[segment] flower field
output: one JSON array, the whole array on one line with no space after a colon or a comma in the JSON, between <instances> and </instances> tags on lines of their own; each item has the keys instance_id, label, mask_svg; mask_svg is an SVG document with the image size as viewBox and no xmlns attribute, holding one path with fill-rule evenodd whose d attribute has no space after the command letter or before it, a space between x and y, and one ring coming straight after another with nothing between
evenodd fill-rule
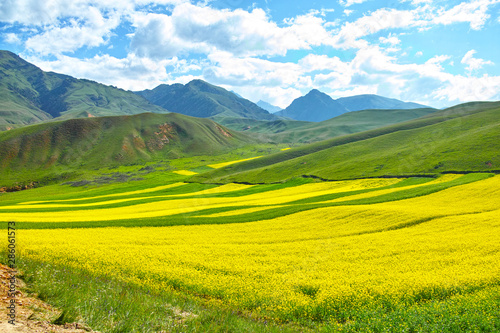
<instances>
[{"instance_id":1,"label":"flower field","mask_svg":"<svg viewBox=\"0 0 500 333\"><path fill-rule=\"evenodd\" d=\"M387 331L411 331L409 321L393 317L402 311L431 311L434 316L450 315L464 304L474 304L483 331L493 331L497 324L488 307L491 300L488 295L500 295L500 176L482 175L445 175L435 179L370 179L346 181L267 185L230 184L182 192L191 184L178 183L139 190L92 197L90 192L77 198L11 203L0 207L0 221L16 220L19 226L26 224L26 229L19 232L19 249L24 257L41 262L85 270L93 274L111 277L156 291L193 295L209 305L226 307L278 322L311 322L337 330L362 329L364 324L385 318L386 322L372 325L395 325ZM94 222L103 228L72 228L70 223ZM155 228L143 223L149 219L164 221ZM128 221L128 227L120 227L120 220ZM463 326L472 331L475 326Z\"/></svg>"}]
</instances>

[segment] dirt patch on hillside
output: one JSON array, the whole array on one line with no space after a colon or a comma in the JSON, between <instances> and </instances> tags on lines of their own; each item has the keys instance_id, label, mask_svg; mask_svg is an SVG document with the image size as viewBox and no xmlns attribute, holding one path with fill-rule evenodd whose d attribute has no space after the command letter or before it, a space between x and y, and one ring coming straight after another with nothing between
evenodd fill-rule
<instances>
[{"instance_id":1,"label":"dirt patch on hillside","mask_svg":"<svg viewBox=\"0 0 500 333\"><path fill-rule=\"evenodd\" d=\"M56 325L52 323L61 315L62 311L51 306L35 297L28 296L26 292L26 284L15 276L15 271L4 265L0 264L0 293L1 297L0 324L0 333L9 332L19 332L23 333L28 332L43 333L47 332L62 333L76 333L91 332L98 333L80 323L67 323L63 325ZM12 307L11 299L15 300L15 312L10 316L11 312L8 307ZM15 297L8 297L12 294L11 290L15 290ZM16 319L12 322L14 316Z\"/></svg>"},{"instance_id":2,"label":"dirt patch on hillside","mask_svg":"<svg viewBox=\"0 0 500 333\"><path fill-rule=\"evenodd\" d=\"M226 131L222 128L220 126L216 126L217 129L223 136L228 137L232 137L233 135L227 131Z\"/></svg>"}]
</instances>

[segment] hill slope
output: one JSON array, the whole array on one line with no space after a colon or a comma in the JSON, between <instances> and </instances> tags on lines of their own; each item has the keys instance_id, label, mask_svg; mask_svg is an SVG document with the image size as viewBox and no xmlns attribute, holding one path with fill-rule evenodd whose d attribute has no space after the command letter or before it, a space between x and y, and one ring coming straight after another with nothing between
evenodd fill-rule
<instances>
[{"instance_id":1,"label":"hill slope","mask_svg":"<svg viewBox=\"0 0 500 333\"><path fill-rule=\"evenodd\" d=\"M297 122L295 129L289 125L284 131L276 132L268 136L269 140L276 142L287 143L310 143L328 139L343 135L361 132L422 117L437 111L436 109L428 108L421 109L385 110L368 110L348 112L336 117L320 122L307 123Z\"/></svg>"},{"instance_id":2,"label":"hill slope","mask_svg":"<svg viewBox=\"0 0 500 333\"><path fill-rule=\"evenodd\" d=\"M164 115L160 114L146 113L132 116L105 117L68 120L60 122L51 122L24 127L0 133L0 178L12 171L25 170L29 171L57 169L58 167L81 168L86 169L134 163L160 159L168 159L184 156L221 153L255 141L247 136L227 129L208 119L199 119L173 113Z\"/></svg>"},{"instance_id":3,"label":"hill slope","mask_svg":"<svg viewBox=\"0 0 500 333\"><path fill-rule=\"evenodd\" d=\"M377 129L327 140L223 168L208 173L193 177L193 181L220 182L238 181L243 182L275 182L306 175L328 179L347 179L367 177L394 176L417 174L435 174L446 172L492 171L500 169L500 143L497 139L500 135L500 102L467 103L466 104L439 111L418 119Z\"/></svg>"},{"instance_id":4,"label":"hill slope","mask_svg":"<svg viewBox=\"0 0 500 333\"><path fill-rule=\"evenodd\" d=\"M67 119L84 117L118 115L135 114L146 112L167 113L168 111L151 103L131 92L87 80L81 80L65 75L49 72L45 72L8 51L0 51L0 130L21 126L55 118Z\"/></svg>"},{"instance_id":5,"label":"hill slope","mask_svg":"<svg viewBox=\"0 0 500 333\"><path fill-rule=\"evenodd\" d=\"M225 117L238 117L262 120L273 120L278 119L267 111L259 107L253 103L230 92L220 87L215 86L201 80L194 80L185 85L177 84L167 85L163 84L151 90L146 90L135 93L142 96L154 104L174 112L196 117L205 118L210 117L216 120Z\"/></svg>"}]
</instances>

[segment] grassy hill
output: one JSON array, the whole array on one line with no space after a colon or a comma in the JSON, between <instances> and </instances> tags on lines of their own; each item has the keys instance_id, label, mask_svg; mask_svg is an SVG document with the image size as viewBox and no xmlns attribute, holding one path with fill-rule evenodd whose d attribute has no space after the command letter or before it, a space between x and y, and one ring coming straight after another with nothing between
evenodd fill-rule
<instances>
[{"instance_id":1,"label":"grassy hill","mask_svg":"<svg viewBox=\"0 0 500 333\"><path fill-rule=\"evenodd\" d=\"M135 114L146 112L169 113L164 109L152 104L143 98L131 92L87 80L81 80L65 75L49 72L45 72L8 51L0 51L0 130L4 130L35 123L55 118L65 119L98 116L105 116Z\"/></svg>"},{"instance_id":2,"label":"grassy hill","mask_svg":"<svg viewBox=\"0 0 500 333\"><path fill-rule=\"evenodd\" d=\"M310 122L292 120L290 119L281 119L269 121L244 118L228 117L223 117L219 118L215 118L214 121L234 130L252 133L253 136L257 133L262 134L260 137L269 141L273 141L274 138L273 133L279 133L287 131L291 131L300 129L305 126L311 124Z\"/></svg>"},{"instance_id":3,"label":"grassy hill","mask_svg":"<svg viewBox=\"0 0 500 333\"><path fill-rule=\"evenodd\" d=\"M437 109L427 108L407 110L405 109L397 110L368 110L349 112L343 114L337 117L317 123L298 123L295 128L290 126L283 131L277 132L269 136L269 139L276 142L297 143L309 143L329 139L335 137L369 130L418 118L433 113Z\"/></svg>"},{"instance_id":4,"label":"grassy hill","mask_svg":"<svg viewBox=\"0 0 500 333\"><path fill-rule=\"evenodd\" d=\"M89 169L166 159L172 159L184 156L219 154L255 141L247 136L223 127L208 119L199 119L173 113L164 115L160 114L146 113L140 115L77 119L39 124L11 130L0 133L0 178L4 185L9 185L9 181L38 180L32 176L38 172L45 174L58 174L76 170Z\"/></svg>"},{"instance_id":5,"label":"grassy hill","mask_svg":"<svg viewBox=\"0 0 500 333\"><path fill-rule=\"evenodd\" d=\"M436 109L428 108L421 109L381 110L365 110L345 113L337 117L320 122L309 122L284 119L269 121L240 118L224 118L216 119L217 122L234 130L248 132L266 142L297 144L310 143L324 140L343 135L356 133L422 117L437 111Z\"/></svg>"},{"instance_id":6,"label":"grassy hill","mask_svg":"<svg viewBox=\"0 0 500 333\"><path fill-rule=\"evenodd\" d=\"M307 176L328 179L349 179L353 178L426 174L430 175L446 172L492 171L500 169L500 143L497 139L500 135L500 102L469 103L432 113L419 119L364 132L339 137L292 149L258 159L229 166L193 177L191 181L218 182L249 182L254 183L277 182L296 177Z\"/></svg>"},{"instance_id":7,"label":"grassy hill","mask_svg":"<svg viewBox=\"0 0 500 333\"><path fill-rule=\"evenodd\" d=\"M162 84L154 89L136 92L139 95L144 97L152 103L167 109L171 111L196 117L206 118L210 117L219 119L225 117L236 117L263 120L274 120L278 118L250 101L240 97L235 94L220 87L215 86L201 80L194 80L185 85L179 84L168 85Z\"/></svg>"}]
</instances>

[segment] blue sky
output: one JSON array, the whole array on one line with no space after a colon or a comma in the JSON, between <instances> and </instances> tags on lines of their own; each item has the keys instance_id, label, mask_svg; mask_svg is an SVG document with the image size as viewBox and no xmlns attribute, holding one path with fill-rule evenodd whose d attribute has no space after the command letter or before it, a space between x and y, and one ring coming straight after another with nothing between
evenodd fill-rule
<instances>
[{"instance_id":1,"label":"blue sky","mask_svg":"<svg viewBox=\"0 0 500 333\"><path fill-rule=\"evenodd\" d=\"M193 79L201 79L234 91L255 102L261 99L284 108L294 99L313 89L319 89L334 98L369 93L421 103L440 108L474 100L500 100L500 0L445 1L417 0L318 0L314 1L286 0L207 0L203 1L175 0L75 0L71 1L49 0L4 0L0 5L0 49L12 51L43 69L88 79L130 90L151 89L160 84L186 83Z\"/></svg>"}]
</instances>

